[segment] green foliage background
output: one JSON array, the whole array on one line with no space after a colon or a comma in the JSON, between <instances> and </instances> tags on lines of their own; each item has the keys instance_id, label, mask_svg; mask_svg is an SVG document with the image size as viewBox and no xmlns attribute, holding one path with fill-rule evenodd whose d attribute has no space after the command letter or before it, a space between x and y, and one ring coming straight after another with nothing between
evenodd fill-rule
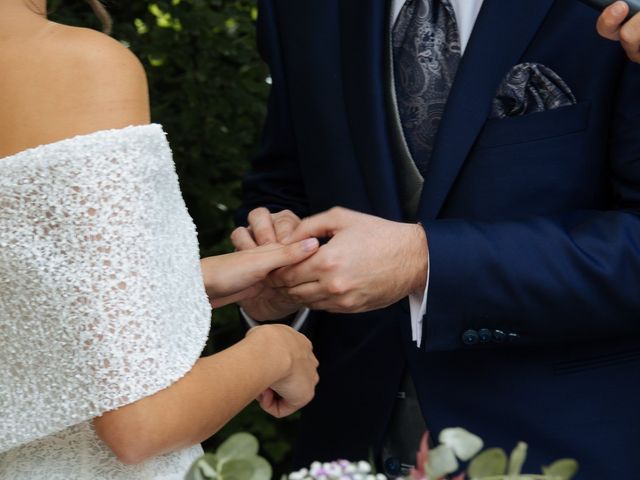
<instances>
[{"instance_id":1,"label":"green foliage background","mask_svg":"<svg viewBox=\"0 0 640 480\"><path fill-rule=\"evenodd\" d=\"M142 61L148 73L153 121L162 124L167 132L172 146L185 200L198 228L202 255L211 255L231 251L228 236L233 227L232 213L239 205L241 181L250 157L256 151L266 103L268 70L258 57L255 42L255 23L257 13L255 0L171 0L167 1L111 0L105 3L114 19L113 37L128 46ZM296 422L295 418L276 422L262 412L254 403L205 445L207 449L214 449L233 432L242 430L252 432L260 439L264 455L274 464L276 477L286 469L291 448L290 441ZM212 336L207 354L222 349L242 338L243 332L236 308L231 307L215 313ZM51 19L67 24L101 28L87 3L75 0L54 0L49 2Z\"/></svg>"}]
</instances>

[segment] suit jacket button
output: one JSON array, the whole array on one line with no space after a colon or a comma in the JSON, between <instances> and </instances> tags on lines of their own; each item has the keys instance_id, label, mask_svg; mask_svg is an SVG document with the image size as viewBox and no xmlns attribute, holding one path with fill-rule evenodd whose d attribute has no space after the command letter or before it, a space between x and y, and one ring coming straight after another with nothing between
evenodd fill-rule
<instances>
[{"instance_id":1,"label":"suit jacket button","mask_svg":"<svg viewBox=\"0 0 640 480\"><path fill-rule=\"evenodd\" d=\"M479 340L479 335L477 331L475 330L468 330L464 332L462 337L462 341L465 345L469 345L469 346L477 344Z\"/></svg>"},{"instance_id":2,"label":"suit jacket button","mask_svg":"<svg viewBox=\"0 0 640 480\"><path fill-rule=\"evenodd\" d=\"M387 475L392 477L396 477L401 474L401 464L398 458L394 457L388 457L384 462L384 469Z\"/></svg>"},{"instance_id":3,"label":"suit jacket button","mask_svg":"<svg viewBox=\"0 0 640 480\"><path fill-rule=\"evenodd\" d=\"M483 343L489 343L492 339L492 332L488 329L480 329L478 333L480 342Z\"/></svg>"},{"instance_id":4,"label":"suit jacket button","mask_svg":"<svg viewBox=\"0 0 640 480\"><path fill-rule=\"evenodd\" d=\"M496 343L503 343L507 340L507 335L504 331L500 330L494 330L493 335L493 341Z\"/></svg>"}]
</instances>

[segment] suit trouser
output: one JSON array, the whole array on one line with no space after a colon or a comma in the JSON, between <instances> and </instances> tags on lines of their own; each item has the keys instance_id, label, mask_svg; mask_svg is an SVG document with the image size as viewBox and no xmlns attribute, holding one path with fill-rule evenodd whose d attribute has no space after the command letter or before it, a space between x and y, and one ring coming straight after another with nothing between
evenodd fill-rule
<instances>
[{"instance_id":1,"label":"suit trouser","mask_svg":"<svg viewBox=\"0 0 640 480\"><path fill-rule=\"evenodd\" d=\"M377 468L391 478L401 475L407 476L416 463L416 454L419 449L421 439L427 429L420 407L413 381L406 368L386 433L382 449L377 459L379 464Z\"/></svg>"}]
</instances>

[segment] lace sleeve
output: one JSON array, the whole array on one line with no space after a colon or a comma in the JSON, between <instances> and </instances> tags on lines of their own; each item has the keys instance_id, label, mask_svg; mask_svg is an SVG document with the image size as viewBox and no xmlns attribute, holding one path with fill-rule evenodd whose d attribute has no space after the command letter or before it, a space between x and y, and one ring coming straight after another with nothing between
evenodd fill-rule
<instances>
[{"instance_id":1,"label":"lace sleeve","mask_svg":"<svg viewBox=\"0 0 640 480\"><path fill-rule=\"evenodd\" d=\"M210 324L210 309L202 282L195 228L181 197L171 153L160 126L152 125L97 133L29 150L0 161L0 367L4 373L0 382L0 452L69 427L152 394L170 385L191 369L205 343Z\"/></svg>"}]
</instances>

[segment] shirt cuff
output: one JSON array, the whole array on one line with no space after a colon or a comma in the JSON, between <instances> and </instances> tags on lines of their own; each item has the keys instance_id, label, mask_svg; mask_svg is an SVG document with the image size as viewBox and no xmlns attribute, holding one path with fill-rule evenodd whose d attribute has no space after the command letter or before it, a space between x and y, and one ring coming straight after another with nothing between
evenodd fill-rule
<instances>
[{"instance_id":1,"label":"shirt cuff","mask_svg":"<svg viewBox=\"0 0 640 480\"><path fill-rule=\"evenodd\" d=\"M428 268L427 273L426 284L423 292L415 292L409 296L409 301L413 341L416 342L418 348L422 347L421 346L423 335L423 321L426 313L430 272L430 268Z\"/></svg>"},{"instance_id":2,"label":"shirt cuff","mask_svg":"<svg viewBox=\"0 0 640 480\"><path fill-rule=\"evenodd\" d=\"M298 331L303 327L310 313L310 309L304 308L299 311L294 318L290 325L294 329ZM251 328L261 325L262 323L255 320L248 315L244 309L240 306L240 312L247 325Z\"/></svg>"}]
</instances>

